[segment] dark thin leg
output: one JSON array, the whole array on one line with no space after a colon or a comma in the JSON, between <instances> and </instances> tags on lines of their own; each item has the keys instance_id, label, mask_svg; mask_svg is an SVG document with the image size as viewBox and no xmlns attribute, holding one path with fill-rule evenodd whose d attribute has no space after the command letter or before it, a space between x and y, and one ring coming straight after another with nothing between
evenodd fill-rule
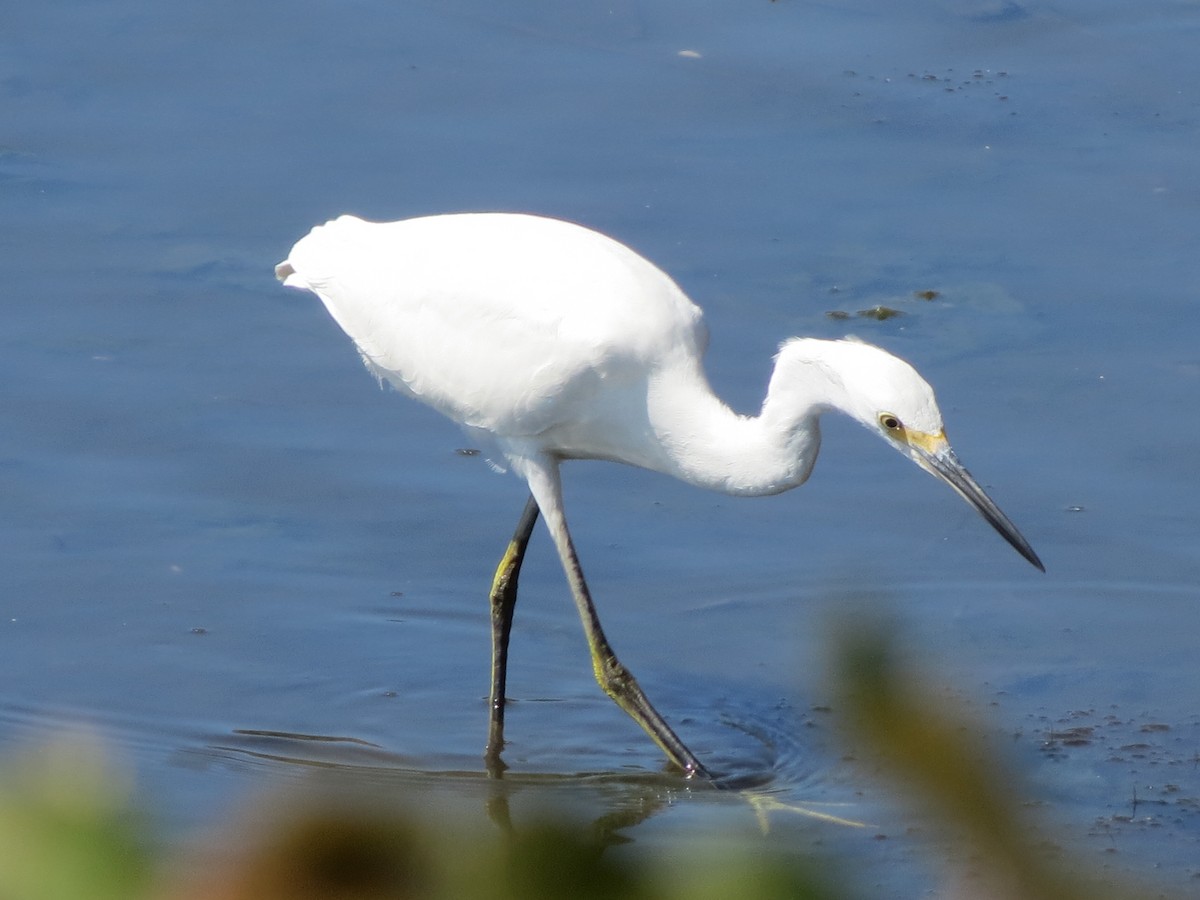
<instances>
[{"instance_id":1,"label":"dark thin leg","mask_svg":"<svg viewBox=\"0 0 1200 900\"><path fill-rule=\"evenodd\" d=\"M507 661L509 640L517 595L519 573L530 537L540 512L536 502L530 495L510 542L495 573L490 594L492 649L491 686L489 702L489 735L485 756L490 772L498 775L504 768L500 755L504 745L503 734Z\"/></svg>"},{"instance_id":2,"label":"dark thin leg","mask_svg":"<svg viewBox=\"0 0 1200 900\"><path fill-rule=\"evenodd\" d=\"M640 725L686 777L699 776L712 778L708 771L654 708L630 671L620 662L604 634L572 544L568 534L567 548L569 554L568 575L590 649L596 679L608 695Z\"/></svg>"},{"instance_id":3,"label":"dark thin leg","mask_svg":"<svg viewBox=\"0 0 1200 900\"><path fill-rule=\"evenodd\" d=\"M712 777L698 759L684 744L652 705L629 670L620 662L604 634L571 539L562 508L560 483L557 464L552 460L530 461L526 463L525 474L546 521L569 583L584 629L591 654L596 679L607 694L643 728L673 763L689 778L697 775L707 778Z\"/></svg>"}]
</instances>

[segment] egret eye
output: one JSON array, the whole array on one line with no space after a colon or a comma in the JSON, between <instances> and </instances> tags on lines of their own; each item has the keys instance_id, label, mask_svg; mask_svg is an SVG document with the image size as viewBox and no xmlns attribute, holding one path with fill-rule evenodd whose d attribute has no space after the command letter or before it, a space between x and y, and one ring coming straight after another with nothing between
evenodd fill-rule
<instances>
[{"instance_id":1,"label":"egret eye","mask_svg":"<svg viewBox=\"0 0 1200 900\"><path fill-rule=\"evenodd\" d=\"M878 420L881 426L888 432L897 433L903 430L903 425L895 415L886 412L880 414Z\"/></svg>"}]
</instances>

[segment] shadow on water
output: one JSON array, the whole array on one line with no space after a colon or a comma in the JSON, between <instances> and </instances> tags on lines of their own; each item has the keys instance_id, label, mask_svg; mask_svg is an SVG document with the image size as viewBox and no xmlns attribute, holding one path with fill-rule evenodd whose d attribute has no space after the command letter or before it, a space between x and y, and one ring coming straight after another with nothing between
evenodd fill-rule
<instances>
[{"instance_id":1,"label":"shadow on water","mask_svg":"<svg viewBox=\"0 0 1200 900\"><path fill-rule=\"evenodd\" d=\"M192 745L179 751L185 765L240 770L251 777L282 776L285 780L327 778L389 796L437 795L437 806L445 807L449 798L486 811L488 818L501 827L511 826L510 804L524 802L592 817L596 829L620 843L630 839L614 833L641 824L684 800L743 807L764 831L768 826L768 812L773 808L821 821L857 826L851 804L826 795L835 789L821 771L824 739L815 714L801 714L782 702L760 713L731 703L705 713L711 720L705 737L721 749L704 756L715 776L711 781L699 778L685 779L665 763L658 769L606 766L597 754L595 768L541 771L528 767L488 771L482 757L426 757L401 753L358 737L240 728L224 734L196 735ZM699 713L681 719L695 731L702 731Z\"/></svg>"},{"instance_id":2,"label":"shadow on water","mask_svg":"<svg viewBox=\"0 0 1200 900\"><path fill-rule=\"evenodd\" d=\"M479 820L481 813L501 830L513 829L513 805L528 797L538 806L573 810L573 814L592 821L592 830L602 843L622 843L630 839L617 835L621 830L636 826L668 808L677 796L715 789L710 784L686 782L669 774L594 772L564 773L519 773L498 777L476 768L436 770L422 766L429 762L410 758L354 738L240 730L228 736L228 740L193 752L261 767L290 769L310 789L315 785L351 791L357 795L401 797L409 808L435 808L442 816L449 813Z\"/></svg>"}]
</instances>

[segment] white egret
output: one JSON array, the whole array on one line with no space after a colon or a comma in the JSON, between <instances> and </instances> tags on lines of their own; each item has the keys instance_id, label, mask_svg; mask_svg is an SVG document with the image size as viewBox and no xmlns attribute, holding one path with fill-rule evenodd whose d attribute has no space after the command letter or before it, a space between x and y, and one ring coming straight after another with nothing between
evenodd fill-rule
<instances>
[{"instance_id":1,"label":"white egret","mask_svg":"<svg viewBox=\"0 0 1200 900\"><path fill-rule=\"evenodd\" d=\"M626 246L595 231L559 220L523 214L466 213L373 224L347 215L310 231L275 270L285 285L313 291L355 344L371 372L464 426L493 456L527 481L531 495L496 573L491 593L493 659L487 758L500 767L508 644L522 557L539 513L544 516L583 623L597 680L606 692L641 725L685 776L708 773L653 706L605 638L567 527L562 500L559 463L569 459L606 459L661 472L698 486L737 495L770 495L799 486L809 477L819 449L819 415L830 410L844 412L959 493L1032 565L1044 568L1032 548L957 459L947 441L933 391L909 364L876 347L852 340L790 339L781 346L759 415L737 415L712 392L701 365L708 337L700 310L665 273Z\"/></svg>"}]
</instances>

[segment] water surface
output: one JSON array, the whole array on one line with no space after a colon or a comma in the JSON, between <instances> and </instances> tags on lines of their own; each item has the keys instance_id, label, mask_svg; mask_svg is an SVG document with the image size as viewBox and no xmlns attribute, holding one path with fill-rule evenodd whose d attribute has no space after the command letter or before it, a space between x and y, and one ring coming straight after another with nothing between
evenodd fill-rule
<instances>
[{"instance_id":1,"label":"water surface","mask_svg":"<svg viewBox=\"0 0 1200 900\"><path fill-rule=\"evenodd\" d=\"M311 225L345 211L379 219L466 209L529 210L582 221L627 241L671 272L709 315L711 381L740 410L758 405L776 343L790 334L861 335L913 360L937 388L958 453L1033 542L1049 572L1030 569L955 497L846 422L827 423L824 454L809 485L783 497L737 501L610 465L569 466L566 497L577 542L614 645L696 752L724 768L758 777L782 799L872 820L866 833L783 815L765 840L747 805L663 779L657 750L598 692L556 562L543 539L531 551L514 638L507 759L515 795L549 794L597 815L653 791L671 800L627 833L635 847L664 852L713 835L800 849L842 843L875 894L910 895L934 876L908 833L912 812L841 760L824 673L830 622L848 605L891 615L906 648L1001 733L1059 839L1105 871L1150 871L1178 886L1197 876L1200 717L1197 413L1200 195L1195 3L1032 3L619 3L583 10L550 3L161 4L57 2L11 9L0 39L0 247L5 263L0 406L0 744L14 748L85 720L132 759L141 793L184 836L266 780L291 780L315 763L364 771L482 806L496 786L482 777L487 654L484 588L525 496L518 482L491 474L451 423L376 388L318 302L275 285L271 267ZM856 314L880 304L905 313L882 322Z\"/></svg>"}]
</instances>

